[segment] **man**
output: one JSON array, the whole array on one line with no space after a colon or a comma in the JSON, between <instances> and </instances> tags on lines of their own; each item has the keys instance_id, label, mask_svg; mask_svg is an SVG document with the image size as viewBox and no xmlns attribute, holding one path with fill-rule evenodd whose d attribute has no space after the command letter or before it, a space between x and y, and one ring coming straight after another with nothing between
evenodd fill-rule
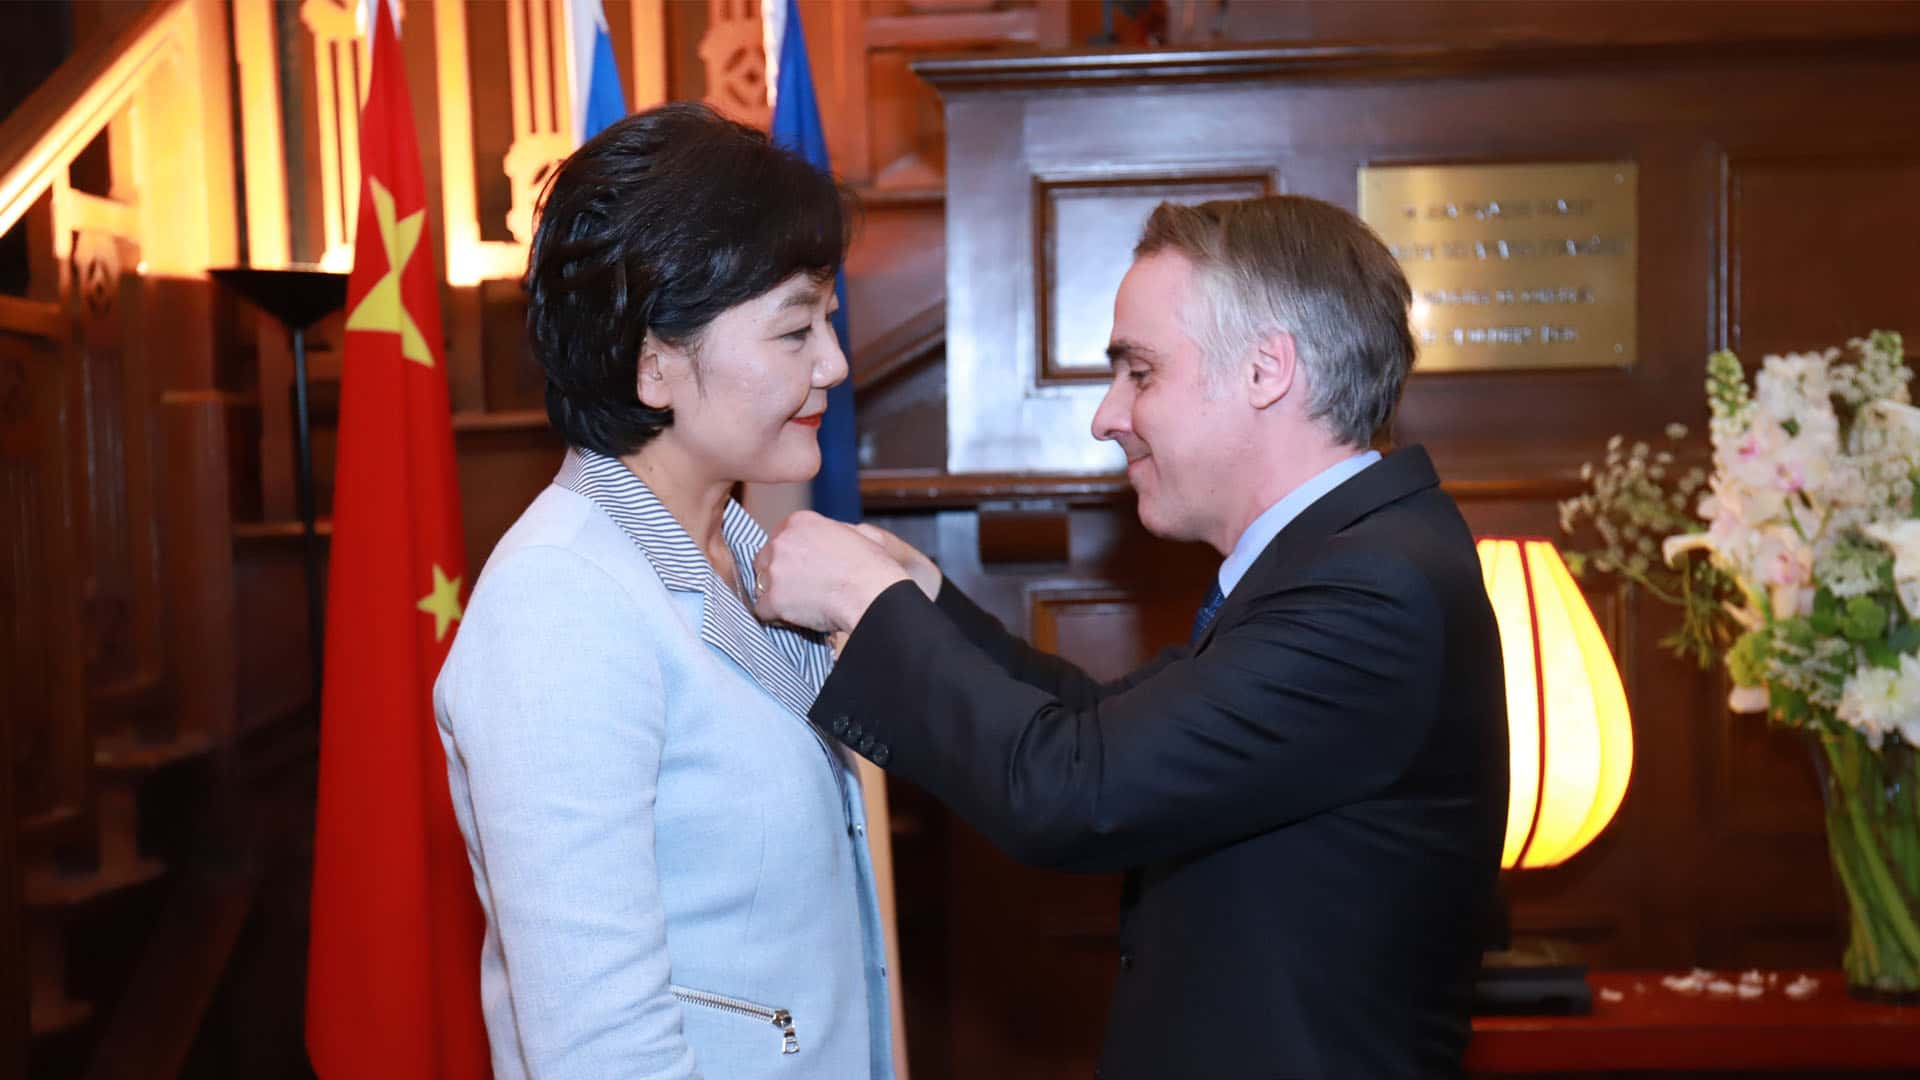
<instances>
[{"instance_id":1,"label":"man","mask_svg":"<svg viewBox=\"0 0 1920 1080\"><path fill-rule=\"evenodd\" d=\"M1499 640L1469 531L1420 447L1381 456L1367 447L1392 414L1413 359L1406 281L1384 246L1351 213L1308 198L1285 196L1156 209L1118 294L1110 347L1114 379L1094 419L1094 434L1123 448L1144 527L1165 538L1208 542L1226 557L1190 643L1104 685L1017 640L941 578L927 558L885 533L796 514L760 555L761 616L851 635L810 716L861 754L930 791L1017 859L1090 873L1127 870L1115 995L1099 1073L1104 1078L1432 1077L1458 1074L1469 1030L1470 986L1500 859L1509 772Z\"/></svg>"}]
</instances>

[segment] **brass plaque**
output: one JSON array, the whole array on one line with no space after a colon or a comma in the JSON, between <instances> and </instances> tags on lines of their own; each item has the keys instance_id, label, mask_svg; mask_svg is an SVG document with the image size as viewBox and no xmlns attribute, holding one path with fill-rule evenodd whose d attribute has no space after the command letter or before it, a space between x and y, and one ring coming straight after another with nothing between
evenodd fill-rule
<instances>
[{"instance_id":1,"label":"brass plaque","mask_svg":"<svg viewBox=\"0 0 1920 1080\"><path fill-rule=\"evenodd\" d=\"M1382 166L1359 169L1359 213L1399 259L1414 294L1411 321L1420 352L1415 371L1610 367L1632 364L1636 340L1637 166L1629 161L1555 164Z\"/></svg>"}]
</instances>

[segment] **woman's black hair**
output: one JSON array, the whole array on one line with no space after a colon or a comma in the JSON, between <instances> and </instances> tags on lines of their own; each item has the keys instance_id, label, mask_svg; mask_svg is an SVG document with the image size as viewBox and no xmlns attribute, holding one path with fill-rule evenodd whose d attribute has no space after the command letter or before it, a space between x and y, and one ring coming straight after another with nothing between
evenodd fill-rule
<instances>
[{"instance_id":1,"label":"woman's black hair","mask_svg":"<svg viewBox=\"0 0 1920 1080\"><path fill-rule=\"evenodd\" d=\"M829 281L844 263L851 217L843 190L832 177L769 141L767 135L698 104L673 102L629 117L605 129L562 163L548 183L525 277L529 346L545 373L547 410L552 424L569 444L614 456L632 453L672 423L672 411L647 407L636 397L637 364L648 331L664 344L697 351L703 331L723 311L766 292L799 272Z\"/></svg>"}]
</instances>

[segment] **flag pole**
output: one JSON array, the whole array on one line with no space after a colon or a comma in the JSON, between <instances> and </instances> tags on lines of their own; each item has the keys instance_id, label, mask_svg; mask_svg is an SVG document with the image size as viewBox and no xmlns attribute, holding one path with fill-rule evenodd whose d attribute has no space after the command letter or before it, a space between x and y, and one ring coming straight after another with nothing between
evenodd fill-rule
<instances>
[{"instance_id":1,"label":"flag pole","mask_svg":"<svg viewBox=\"0 0 1920 1080\"><path fill-rule=\"evenodd\" d=\"M312 696L316 708L320 700L324 652L324 607L320 577L320 554L314 491L308 370L305 333L309 326L345 305L348 275L311 268L271 268L237 267L211 270L212 277L277 320L290 334L294 365L296 449L296 487L302 534Z\"/></svg>"}]
</instances>

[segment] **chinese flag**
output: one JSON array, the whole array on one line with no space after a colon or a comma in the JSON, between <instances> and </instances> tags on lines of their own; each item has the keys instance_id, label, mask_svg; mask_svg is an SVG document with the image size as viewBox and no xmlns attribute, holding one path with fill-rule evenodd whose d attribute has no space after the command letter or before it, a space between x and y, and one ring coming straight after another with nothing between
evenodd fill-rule
<instances>
[{"instance_id":1,"label":"chinese flag","mask_svg":"<svg viewBox=\"0 0 1920 1080\"><path fill-rule=\"evenodd\" d=\"M320 768L309 950L307 1047L322 1080L358 1080L487 1077L491 1070L479 998L479 963L484 924L450 801L445 763L432 713L431 688L457 628L466 576L435 268L426 232L424 185L397 34L387 2L375 2L369 91L359 126L362 176L354 265L349 280L326 632Z\"/></svg>"}]
</instances>

